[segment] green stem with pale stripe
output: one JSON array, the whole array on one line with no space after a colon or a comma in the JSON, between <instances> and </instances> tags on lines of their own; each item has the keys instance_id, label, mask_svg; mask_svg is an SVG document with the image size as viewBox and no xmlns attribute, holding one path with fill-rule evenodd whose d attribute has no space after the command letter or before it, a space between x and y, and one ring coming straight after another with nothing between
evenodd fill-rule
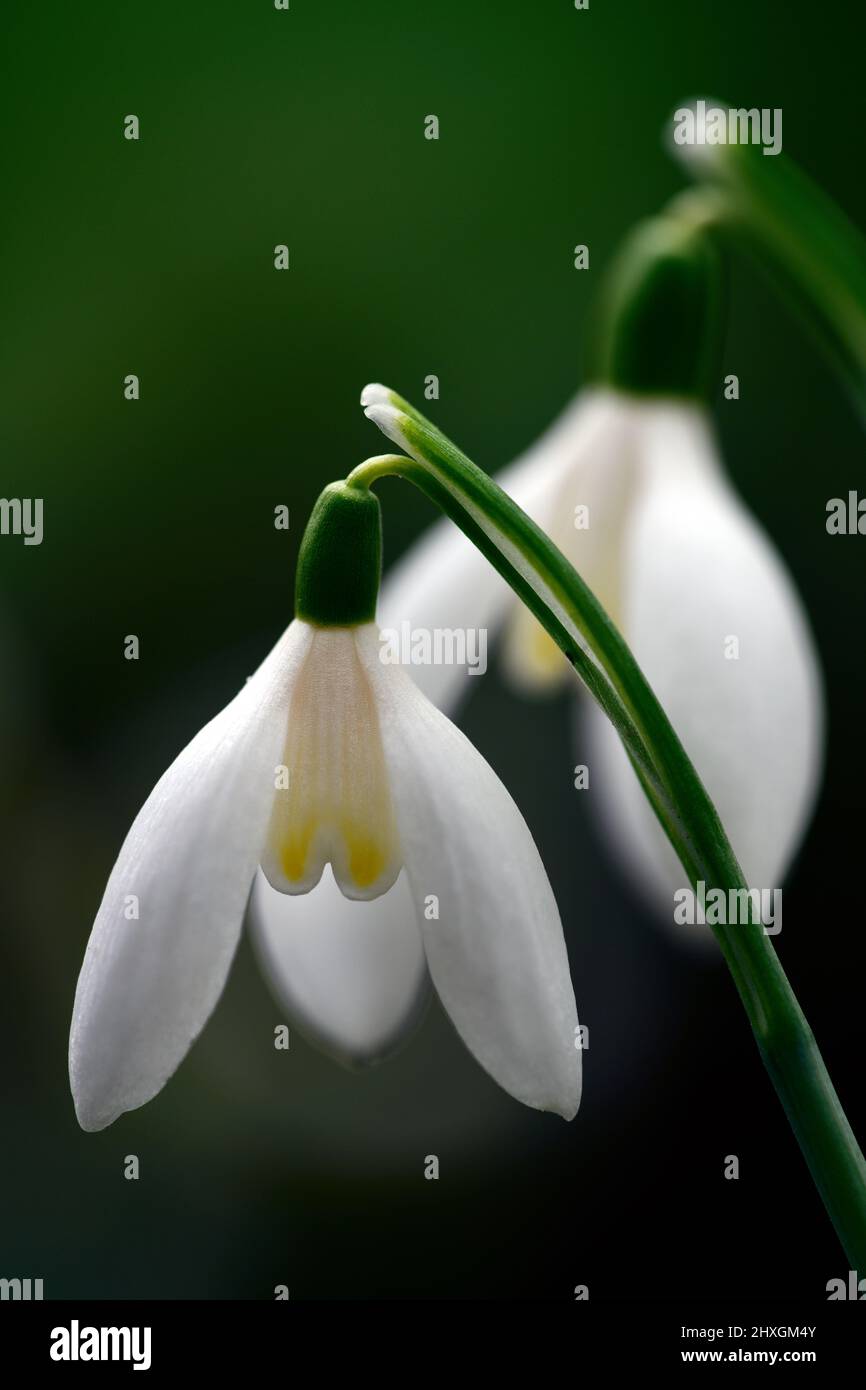
<instances>
[{"instance_id":1,"label":"green stem with pale stripe","mask_svg":"<svg viewBox=\"0 0 866 1390\"><path fill-rule=\"evenodd\" d=\"M442 433L399 396L378 387L367 414L411 456L387 455L370 460L350 473L346 484L363 492L380 477L393 473L412 482L461 527L550 634L617 729L645 792L694 889L700 880L710 889L746 891L748 887L714 807L673 728L621 635L572 565L534 522ZM866 1163L845 1115L811 1031L772 944L760 923L716 925L713 929L744 1006L764 1062L852 1268L866 1273Z\"/></svg>"}]
</instances>

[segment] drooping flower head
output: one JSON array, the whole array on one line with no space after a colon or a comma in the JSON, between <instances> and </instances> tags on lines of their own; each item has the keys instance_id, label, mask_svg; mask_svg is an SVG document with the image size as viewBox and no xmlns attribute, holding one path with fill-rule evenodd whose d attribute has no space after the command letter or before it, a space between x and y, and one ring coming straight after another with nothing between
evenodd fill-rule
<instances>
[{"instance_id":1,"label":"drooping flower head","mask_svg":"<svg viewBox=\"0 0 866 1390\"><path fill-rule=\"evenodd\" d=\"M370 1058L385 1052L415 1013L427 972L462 1038L481 1064L507 1091L530 1106L574 1116L580 1096L580 1046L566 952L555 900L530 832L505 788L467 739L416 688L405 671L382 660L375 612L380 570L381 525L378 501L366 488L339 483L325 489L312 515L299 554L295 619L235 699L194 737L159 781L124 840L95 920L78 984L70 1040L70 1077L79 1123L94 1131L155 1096L182 1061L220 997L238 941L253 880L256 932L268 970L309 1031L343 1057Z\"/></svg>"},{"instance_id":2,"label":"drooping flower head","mask_svg":"<svg viewBox=\"0 0 866 1390\"><path fill-rule=\"evenodd\" d=\"M666 711L719 812L749 883L764 890L781 884L809 822L821 774L824 696L808 619L785 564L768 536L734 491L719 459L706 402L718 383L718 272L714 250L700 229L675 217L660 217L635 231L620 255L599 308L588 386L534 446L497 477L500 484L558 545L616 623ZM440 522L385 579L380 606L383 623L397 627L405 619L431 627L463 624L502 629L505 670L521 689L534 697L574 680L557 646L462 534ZM683 871L646 798L613 725L593 703L581 699L575 722L575 756L588 767L592 802L608 841L662 920L674 928L673 893L684 884ZM432 700L453 714L466 688L466 672L452 666L419 668L416 677ZM361 397L367 413L393 441L413 452L402 431L400 399L383 386L369 386ZM687 927L688 938L713 944L709 928Z\"/></svg>"}]
</instances>

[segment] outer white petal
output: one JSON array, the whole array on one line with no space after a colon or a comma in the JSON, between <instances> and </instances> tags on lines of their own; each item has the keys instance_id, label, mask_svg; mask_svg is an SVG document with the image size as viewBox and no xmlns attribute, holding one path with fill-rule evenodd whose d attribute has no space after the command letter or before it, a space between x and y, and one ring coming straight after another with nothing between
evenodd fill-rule
<instances>
[{"instance_id":1,"label":"outer white petal","mask_svg":"<svg viewBox=\"0 0 866 1390\"><path fill-rule=\"evenodd\" d=\"M499 574L451 520L445 519L436 523L387 574L379 598L379 626L398 630L405 621L417 630L484 628L492 636L514 603L514 594ZM585 392L575 399L532 447L496 476L497 483L535 520L546 527L564 481L598 435L601 420L610 414L611 392ZM472 682L466 667L447 665L412 666L413 680L439 708L453 712L471 688ZM368 387L361 399L374 419L378 387Z\"/></svg>"},{"instance_id":2,"label":"outer white petal","mask_svg":"<svg viewBox=\"0 0 866 1390\"><path fill-rule=\"evenodd\" d=\"M343 1062L357 1064L379 1061L402 1040L418 1018L427 995L427 970L414 904L404 872L385 894L369 902L351 901L342 895L328 868L315 889L306 896L291 897L273 890L262 872L256 876L250 906L250 921L255 945L273 992L310 1040Z\"/></svg>"},{"instance_id":3,"label":"outer white petal","mask_svg":"<svg viewBox=\"0 0 866 1390\"><path fill-rule=\"evenodd\" d=\"M159 781L129 831L111 875L93 927L77 987L70 1040L70 1078L79 1122L85 1130L98 1130L155 1096L177 1067L206 1022L221 993L237 943L274 796L274 771L285 734L285 720L293 677L309 645L311 629L295 621L239 695L194 738ZM132 894L138 899L139 919L128 920L124 912Z\"/></svg>"},{"instance_id":4,"label":"outer white petal","mask_svg":"<svg viewBox=\"0 0 866 1390\"><path fill-rule=\"evenodd\" d=\"M799 599L773 544L736 497L720 470L705 417L697 408L656 404L643 407L640 490L634 504L624 552L622 629L716 805L750 887L778 888L808 823L820 775L823 727L821 682L811 634ZM610 723L594 707L590 713L590 784L616 842L641 882L650 889L665 920L673 922L673 890L685 886L685 875L651 811ZM739 659L725 659L725 643L731 637L739 642ZM711 940L710 928L688 927L679 930Z\"/></svg>"},{"instance_id":5,"label":"outer white petal","mask_svg":"<svg viewBox=\"0 0 866 1390\"><path fill-rule=\"evenodd\" d=\"M558 908L532 837L510 795L471 743L428 701L400 668L381 666L374 645L366 645L366 664L379 704L381 725L405 866L418 913L430 973L437 990L460 1035L480 1063L504 1089L527 1105L573 1118L580 1100L581 1055L576 1043L577 1016ZM438 897L438 919L428 920L423 910L429 894Z\"/></svg>"}]
</instances>

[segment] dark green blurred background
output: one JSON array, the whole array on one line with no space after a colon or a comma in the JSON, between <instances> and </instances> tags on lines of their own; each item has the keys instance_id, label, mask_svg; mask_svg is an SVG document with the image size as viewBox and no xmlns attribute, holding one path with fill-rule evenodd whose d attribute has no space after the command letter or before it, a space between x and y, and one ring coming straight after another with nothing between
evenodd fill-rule
<instances>
[{"instance_id":1,"label":"dark green blurred background","mask_svg":"<svg viewBox=\"0 0 866 1390\"><path fill-rule=\"evenodd\" d=\"M320 487L384 445L356 404L363 383L381 379L421 404L425 375L439 375L442 399L428 410L485 468L497 469L535 437L579 386L584 321L599 276L628 227L684 185L659 135L670 109L692 94L784 110L784 145L863 226L866 222L861 127L864 20L850 3L660 3L439 1L435 4L294 0L285 14L269 0L4 7L2 286L0 304L2 495L45 498L43 546L0 538L3 1123L0 1276L44 1277L46 1297L268 1298L281 1282L297 1297L567 1298L583 1282L595 1300L710 1295L816 1296L846 1267L722 969L696 961L662 936L619 882L594 828L591 798L573 794L568 703L527 707L488 677L462 722L519 801L541 848L564 913L580 1017L591 1026L583 1108L570 1127L511 1102L469 1058L436 1005L396 1060L355 1077L293 1037L288 1054L273 1051L273 1025L282 1021L244 941L223 1002L179 1074L155 1102L96 1136L78 1132L68 1091L65 1043L77 971L108 871L135 811L173 755L251 671L291 615L293 565L305 518ZM863 438L845 398L800 329L747 266L735 263L725 371L739 374L742 399L715 407L729 472L791 566L815 625L828 682L829 769L816 823L788 886L780 949L860 1138L866 1135L862 1064L862 864L864 629L861 539L825 535L825 500L866 484ZM381 488L390 561L432 519L427 502L395 482ZM291 271L274 272L274 244L290 245ZM591 271L572 269L575 243L590 245ZM141 376L141 401L123 400L125 374ZM125 634L141 636L141 661L123 660ZM722 1180L727 1153L741 1156L740 1182ZM276 503L291 507L289 535L272 526ZM441 1181L423 1180L425 1154L440 1156ZM123 1180L123 1157L140 1156L141 1180ZM121 136L127 113L142 121L138 144ZM441 119L439 143L422 138L428 112Z\"/></svg>"}]
</instances>

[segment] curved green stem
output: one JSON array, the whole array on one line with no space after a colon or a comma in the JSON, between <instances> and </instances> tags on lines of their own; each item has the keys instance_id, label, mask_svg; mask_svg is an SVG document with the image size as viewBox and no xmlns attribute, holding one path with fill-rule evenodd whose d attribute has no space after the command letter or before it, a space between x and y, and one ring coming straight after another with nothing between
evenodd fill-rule
<instances>
[{"instance_id":1,"label":"curved green stem","mask_svg":"<svg viewBox=\"0 0 866 1390\"><path fill-rule=\"evenodd\" d=\"M787 155L765 156L760 146L744 144L701 147L680 146L679 155L690 171L712 195L706 221L733 235L756 259L828 353L848 385L862 413L866 414L866 239L841 210Z\"/></svg>"},{"instance_id":2,"label":"curved green stem","mask_svg":"<svg viewBox=\"0 0 866 1390\"><path fill-rule=\"evenodd\" d=\"M361 489L390 472L412 481L460 526L542 623L616 727L654 811L686 870L690 884L744 893L748 887L714 807L673 728L619 632L572 565L545 535L487 475L402 398L382 387L372 387L362 397L368 416L411 456L386 455L359 466L346 482ZM853 1269L866 1272L866 1164L837 1096L810 1029L769 938L760 923L718 925L713 928L745 1008L765 1064Z\"/></svg>"}]
</instances>

